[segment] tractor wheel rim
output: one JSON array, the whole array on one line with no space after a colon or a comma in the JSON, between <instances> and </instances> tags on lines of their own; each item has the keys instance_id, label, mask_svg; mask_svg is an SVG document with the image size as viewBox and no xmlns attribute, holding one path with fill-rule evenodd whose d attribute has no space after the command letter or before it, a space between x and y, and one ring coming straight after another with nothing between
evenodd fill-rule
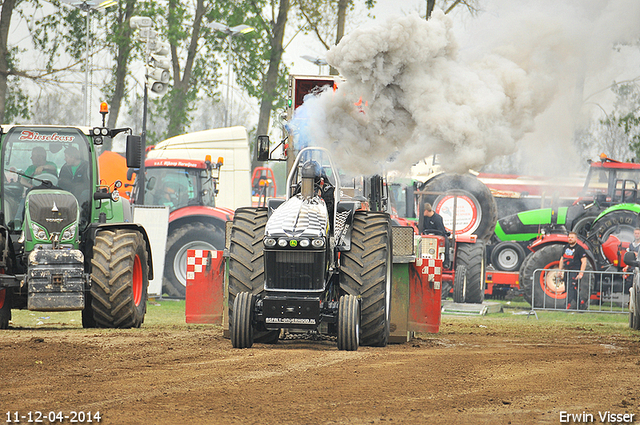
<instances>
[{"instance_id":1,"label":"tractor wheel rim","mask_svg":"<svg viewBox=\"0 0 640 425\"><path fill-rule=\"evenodd\" d=\"M540 274L540 285L546 295L554 299L565 299L567 295L564 282L559 280L560 276L559 275L558 266L559 262L555 261L548 264Z\"/></svg>"},{"instance_id":2,"label":"tractor wheel rim","mask_svg":"<svg viewBox=\"0 0 640 425\"><path fill-rule=\"evenodd\" d=\"M142 299L142 292L143 284L142 282L143 280L141 262L139 257L140 256L136 255L134 260L132 285L134 302L135 306L139 306Z\"/></svg>"},{"instance_id":3,"label":"tractor wheel rim","mask_svg":"<svg viewBox=\"0 0 640 425\"><path fill-rule=\"evenodd\" d=\"M498 255L498 264L504 269L513 269L519 261L518 254L515 249L509 248L504 248Z\"/></svg>"},{"instance_id":4,"label":"tractor wheel rim","mask_svg":"<svg viewBox=\"0 0 640 425\"><path fill-rule=\"evenodd\" d=\"M188 250L192 249L197 250L203 250L214 251L217 249L212 245L203 241L193 241L184 245L179 249L174 258L173 264L173 268L174 274L178 280L182 285L186 287L187 265L187 254Z\"/></svg>"}]
</instances>

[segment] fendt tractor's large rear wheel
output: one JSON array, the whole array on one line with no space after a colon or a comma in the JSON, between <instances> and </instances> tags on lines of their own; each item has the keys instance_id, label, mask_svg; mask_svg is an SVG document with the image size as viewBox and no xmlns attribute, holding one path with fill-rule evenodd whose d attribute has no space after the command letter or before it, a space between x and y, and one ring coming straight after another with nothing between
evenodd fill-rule
<instances>
[{"instance_id":1,"label":"fendt tractor's large rear wheel","mask_svg":"<svg viewBox=\"0 0 640 425\"><path fill-rule=\"evenodd\" d=\"M140 327L143 322L146 311L148 280L148 272L147 253L144 238L139 232L121 229L113 230L104 230L99 232L95 240L93 253L91 278L92 282L91 293L95 324L97 327L122 328Z\"/></svg>"},{"instance_id":2,"label":"fendt tractor's large rear wheel","mask_svg":"<svg viewBox=\"0 0 640 425\"><path fill-rule=\"evenodd\" d=\"M196 222L183 225L177 228L170 233L167 239L166 252L163 279L163 293L174 298L185 298L186 289L187 261L187 251L190 249L214 251L224 249L224 230L205 223Z\"/></svg>"},{"instance_id":3,"label":"fendt tractor's large rear wheel","mask_svg":"<svg viewBox=\"0 0 640 425\"><path fill-rule=\"evenodd\" d=\"M339 350L356 351L359 345L359 334L360 314L359 303L356 296L346 294L340 297L338 312L338 326L337 345Z\"/></svg>"},{"instance_id":4,"label":"fendt tractor's large rear wheel","mask_svg":"<svg viewBox=\"0 0 640 425\"><path fill-rule=\"evenodd\" d=\"M454 279L454 302L471 303L481 304L484 300L485 273L486 261L486 250L484 242L479 240L475 243L457 243L456 249L455 270L455 274L458 274L460 266L464 266L466 273L466 279ZM456 283L464 285L456 289Z\"/></svg>"},{"instance_id":5,"label":"fendt tractor's large rear wheel","mask_svg":"<svg viewBox=\"0 0 640 425\"><path fill-rule=\"evenodd\" d=\"M0 289L0 329L7 329L11 318L11 294L10 290L5 288L6 289Z\"/></svg>"},{"instance_id":6,"label":"fendt tractor's large rear wheel","mask_svg":"<svg viewBox=\"0 0 640 425\"><path fill-rule=\"evenodd\" d=\"M228 295L229 317L229 329L231 334L233 333L234 319L234 302L237 295L242 292L248 292L254 295L260 294L264 289L264 256L263 239L267 216L267 208L247 208L236 209L231 231L229 253L229 276ZM253 337L255 342L270 343L277 342L279 335L278 331L255 330Z\"/></svg>"},{"instance_id":7,"label":"fendt tractor's large rear wheel","mask_svg":"<svg viewBox=\"0 0 640 425\"><path fill-rule=\"evenodd\" d=\"M422 201L430 203L436 212L443 216L445 223L452 222L452 214L448 214L444 211L453 211L453 194L458 194L457 205L458 211L456 233L475 234L480 239L487 241L493 236L498 216L497 204L488 187L473 175L469 174L452 174L446 173L435 177L423 185L421 191L433 193L429 195L424 195Z\"/></svg>"},{"instance_id":8,"label":"fendt tractor's large rear wheel","mask_svg":"<svg viewBox=\"0 0 640 425\"><path fill-rule=\"evenodd\" d=\"M388 343L391 288L392 255L391 223L388 214L376 212L358 211L354 217L351 239L351 251L341 252L341 266L340 281L341 289L350 295L360 297L360 344L366 346L384 346Z\"/></svg>"},{"instance_id":9,"label":"fendt tractor's large rear wheel","mask_svg":"<svg viewBox=\"0 0 640 425\"><path fill-rule=\"evenodd\" d=\"M234 302L235 321L230 333L233 348L250 348L253 344L254 339L253 316L253 310L255 303L255 295L248 292L241 292L235 297Z\"/></svg>"}]
</instances>

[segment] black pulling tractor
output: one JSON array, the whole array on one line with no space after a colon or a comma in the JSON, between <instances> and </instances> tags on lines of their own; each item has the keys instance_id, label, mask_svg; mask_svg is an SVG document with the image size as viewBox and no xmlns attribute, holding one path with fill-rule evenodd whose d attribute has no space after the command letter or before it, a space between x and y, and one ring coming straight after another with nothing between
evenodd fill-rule
<instances>
[{"instance_id":1,"label":"black pulling tractor","mask_svg":"<svg viewBox=\"0 0 640 425\"><path fill-rule=\"evenodd\" d=\"M232 344L237 348L250 348L254 342L276 343L281 330L317 332L322 335L337 336L338 349L353 351L360 345L384 346L388 343L392 271L392 228L388 213L369 211L364 197L343 195L338 172L327 150L319 148L305 148L298 154L288 178L286 199L269 199L266 208L241 208L236 211L229 239L229 327Z\"/></svg>"}]
</instances>

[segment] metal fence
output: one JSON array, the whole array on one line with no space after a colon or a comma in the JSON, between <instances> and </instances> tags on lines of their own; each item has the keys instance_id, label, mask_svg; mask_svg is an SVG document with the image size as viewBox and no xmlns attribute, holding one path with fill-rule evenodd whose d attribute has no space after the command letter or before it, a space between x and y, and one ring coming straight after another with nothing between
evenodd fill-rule
<instances>
[{"instance_id":1,"label":"metal fence","mask_svg":"<svg viewBox=\"0 0 640 425\"><path fill-rule=\"evenodd\" d=\"M629 289L632 285L634 276L632 272L593 271L589 270L583 272L583 278L575 281L575 298L572 293L569 282L581 272L574 270L564 270L561 274L559 269L536 269L533 274L533 282L531 292L531 304L533 310L546 310L581 311L611 313L629 313Z\"/></svg>"}]
</instances>

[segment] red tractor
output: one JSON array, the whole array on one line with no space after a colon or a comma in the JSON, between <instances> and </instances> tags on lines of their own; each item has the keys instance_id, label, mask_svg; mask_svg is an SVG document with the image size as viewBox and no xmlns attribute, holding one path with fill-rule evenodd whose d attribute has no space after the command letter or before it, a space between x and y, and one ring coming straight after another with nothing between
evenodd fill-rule
<instances>
[{"instance_id":1,"label":"red tractor","mask_svg":"<svg viewBox=\"0 0 640 425\"><path fill-rule=\"evenodd\" d=\"M225 222L233 219L233 210L214 206L220 169L224 163L221 157L217 163L212 163L209 155L202 160L182 159L146 159L145 164L145 205L167 206L170 210L162 293L170 297L185 298L187 257L187 249L200 249L212 251L224 249L225 237ZM137 186L134 195L134 204L138 191Z\"/></svg>"}]
</instances>

